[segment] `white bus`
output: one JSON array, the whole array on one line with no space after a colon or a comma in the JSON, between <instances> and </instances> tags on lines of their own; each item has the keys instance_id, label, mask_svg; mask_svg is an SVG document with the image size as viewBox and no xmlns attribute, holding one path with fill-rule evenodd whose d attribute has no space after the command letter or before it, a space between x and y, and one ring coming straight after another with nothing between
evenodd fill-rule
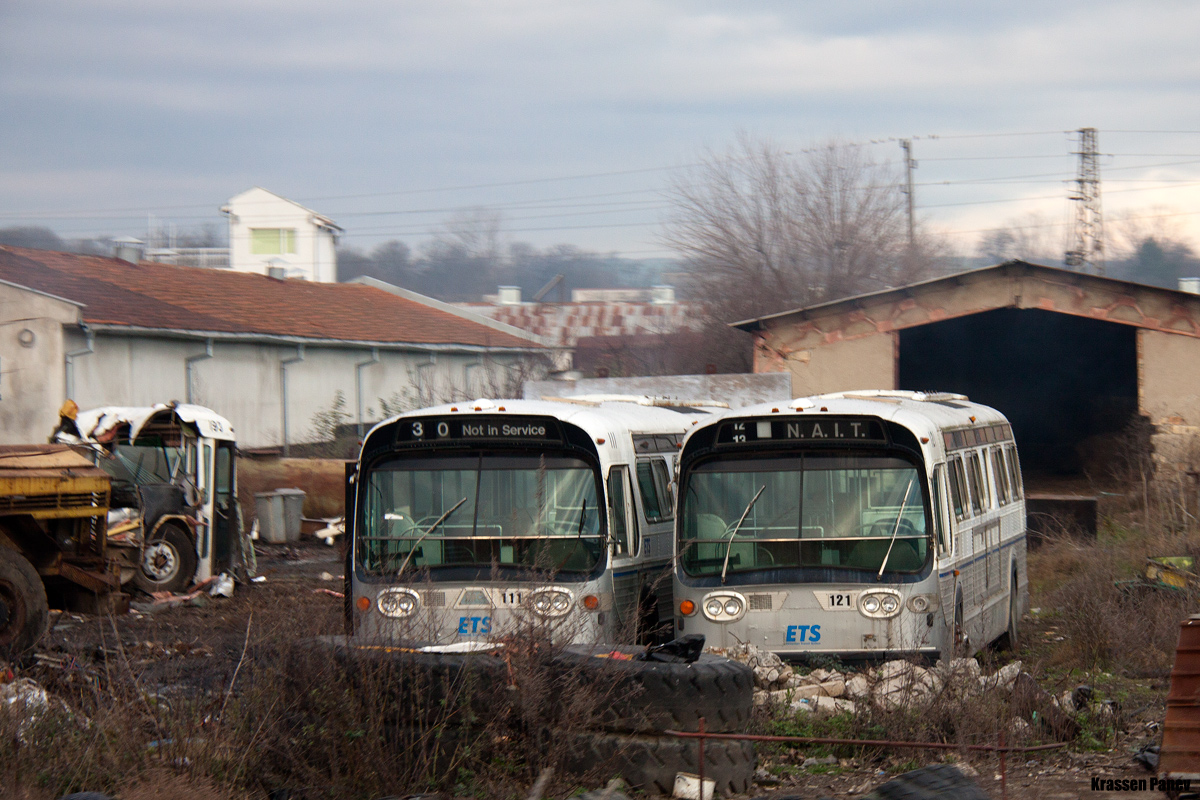
<instances>
[{"instance_id":1,"label":"white bus","mask_svg":"<svg viewBox=\"0 0 1200 800\"><path fill-rule=\"evenodd\" d=\"M1015 645L1018 622L1027 602L1025 517L1021 475L1011 427L1001 413L958 394L870 390L801 398L788 403L756 405L699 424L686 437L680 460L675 592L677 632L705 634L710 646L750 642L789 658L820 654L859 658L970 653L1005 634Z\"/></svg>"},{"instance_id":2,"label":"white bus","mask_svg":"<svg viewBox=\"0 0 1200 800\"><path fill-rule=\"evenodd\" d=\"M402 640L471 648L471 643L499 638L523 625L542 625L560 640L583 643L633 641L669 637L672 626L673 473L685 430L716 409L675 405L648 398L575 397L568 400L472 400L409 412L379 424L366 435L357 466L347 482L348 551L346 573L346 634L369 640Z\"/></svg>"}]
</instances>

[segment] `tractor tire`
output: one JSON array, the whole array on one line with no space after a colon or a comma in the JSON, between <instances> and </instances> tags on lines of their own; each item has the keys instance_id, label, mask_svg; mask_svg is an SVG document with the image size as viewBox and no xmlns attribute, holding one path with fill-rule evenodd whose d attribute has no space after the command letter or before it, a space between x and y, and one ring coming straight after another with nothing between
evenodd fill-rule
<instances>
[{"instance_id":1,"label":"tractor tire","mask_svg":"<svg viewBox=\"0 0 1200 800\"><path fill-rule=\"evenodd\" d=\"M696 662L688 664L625 660L611 657L614 652L630 655L640 652L641 648L575 645L566 647L557 658L567 674L566 685L603 687L602 709L597 724L603 730L624 733L651 733L668 730L693 732L699 730L699 719L704 718L706 732L738 732L745 729L753 713L753 671L743 664L711 654L702 654Z\"/></svg>"},{"instance_id":2,"label":"tractor tire","mask_svg":"<svg viewBox=\"0 0 1200 800\"><path fill-rule=\"evenodd\" d=\"M988 796L980 786L951 764L935 764L906 773L886 782L864 796L864 800L988 800Z\"/></svg>"},{"instance_id":3,"label":"tractor tire","mask_svg":"<svg viewBox=\"0 0 1200 800\"><path fill-rule=\"evenodd\" d=\"M166 522L159 527L144 545L138 561L138 568L134 576L134 582L137 587L148 594L163 592L180 593L190 586L196 571L198 560L193 539L190 534L175 522Z\"/></svg>"},{"instance_id":4,"label":"tractor tire","mask_svg":"<svg viewBox=\"0 0 1200 800\"><path fill-rule=\"evenodd\" d=\"M15 550L0 545L0 654L19 654L31 649L48 628L49 610L45 588L39 575L27 559Z\"/></svg>"},{"instance_id":5,"label":"tractor tire","mask_svg":"<svg viewBox=\"0 0 1200 800\"><path fill-rule=\"evenodd\" d=\"M581 732L562 735L571 737L571 753L567 760L567 769L572 773L583 774L598 768L607 774L619 774L631 787L652 794L672 795L677 772L699 774L698 740L665 736L630 736L606 733ZM709 739L704 742L704 778L716 781L716 792L724 796L746 794L751 790L756 764L754 745L746 741Z\"/></svg>"}]
</instances>

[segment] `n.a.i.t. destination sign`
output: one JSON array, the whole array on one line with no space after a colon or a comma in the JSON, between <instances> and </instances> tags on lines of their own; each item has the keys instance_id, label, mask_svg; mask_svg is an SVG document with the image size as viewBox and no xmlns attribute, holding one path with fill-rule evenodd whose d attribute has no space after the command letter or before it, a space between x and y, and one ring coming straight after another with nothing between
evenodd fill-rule
<instances>
[{"instance_id":1,"label":"n.a.i.t. destination sign","mask_svg":"<svg viewBox=\"0 0 1200 800\"><path fill-rule=\"evenodd\" d=\"M794 418L736 419L724 423L719 427L716 444L720 446L795 442L818 443L873 443L884 444L887 440L882 424L878 419L837 417Z\"/></svg>"}]
</instances>

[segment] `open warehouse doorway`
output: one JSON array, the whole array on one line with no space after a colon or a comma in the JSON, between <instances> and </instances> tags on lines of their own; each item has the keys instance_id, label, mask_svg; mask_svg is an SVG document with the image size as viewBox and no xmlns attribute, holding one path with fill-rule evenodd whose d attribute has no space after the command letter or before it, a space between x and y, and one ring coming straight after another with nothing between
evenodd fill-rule
<instances>
[{"instance_id":1,"label":"open warehouse doorway","mask_svg":"<svg viewBox=\"0 0 1200 800\"><path fill-rule=\"evenodd\" d=\"M900 330L896 385L903 389L957 391L1002 411L1012 423L1026 473L1049 475L1097 474L1138 411L1137 327L1037 309L1000 308Z\"/></svg>"}]
</instances>

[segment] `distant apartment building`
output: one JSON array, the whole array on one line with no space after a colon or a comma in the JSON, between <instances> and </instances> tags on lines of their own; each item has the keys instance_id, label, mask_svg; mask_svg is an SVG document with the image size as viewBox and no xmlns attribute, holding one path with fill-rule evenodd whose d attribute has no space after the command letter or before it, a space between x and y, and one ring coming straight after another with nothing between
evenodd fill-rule
<instances>
[{"instance_id":1,"label":"distant apartment building","mask_svg":"<svg viewBox=\"0 0 1200 800\"><path fill-rule=\"evenodd\" d=\"M647 288L597 289L573 289L570 302L523 301L521 287L501 286L496 294L484 295L483 302L455 304L474 313L536 335L550 349L557 370L579 369L607 376L615 368L622 374L639 374L643 370L661 371L648 363L647 353L664 354L668 340L683 344L688 336L697 336L703 326L698 303L677 301L673 286L661 285ZM613 358L617 353L625 358L629 365L617 366Z\"/></svg>"},{"instance_id":2,"label":"distant apartment building","mask_svg":"<svg viewBox=\"0 0 1200 800\"><path fill-rule=\"evenodd\" d=\"M297 203L256 186L233 197L220 209L229 219L229 267L234 271L258 274L282 279L289 278L332 284L337 281L335 244L343 229L330 219Z\"/></svg>"}]
</instances>

